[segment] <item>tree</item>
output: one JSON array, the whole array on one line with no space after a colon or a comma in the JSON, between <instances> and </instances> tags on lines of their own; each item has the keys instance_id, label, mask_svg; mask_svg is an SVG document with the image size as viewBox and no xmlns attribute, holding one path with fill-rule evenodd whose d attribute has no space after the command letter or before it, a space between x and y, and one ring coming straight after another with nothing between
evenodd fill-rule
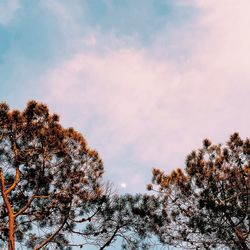
<instances>
[{"instance_id":1,"label":"tree","mask_svg":"<svg viewBox=\"0 0 250 250\"><path fill-rule=\"evenodd\" d=\"M158 197L152 195L142 194L133 195L127 194L125 195L115 195L109 196L109 199L102 203L100 210L95 219L91 221L83 231L79 232L85 239L90 244L96 245L101 250L111 245L112 245L119 237L122 243L121 245L122 249L144 249L142 250L151 249L157 244L156 238L152 236L151 231L153 231L154 225L160 223L160 217L155 212L159 205Z\"/></svg>"},{"instance_id":2,"label":"tree","mask_svg":"<svg viewBox=\"0 0 250 250\"><path fill-rule=\"evenodd\" d=\"M175 170L169 175L158 169L153 169L153 183L148 185L148 189L154 189L160 193L162 205L162 210L161 214L164 219L164 225L160 225L156 226L155 232L163 243L174 245L182 245L183 248L204 249L220 248L227 249L250 249L250 143L249 139L242 140L238 134L235 132L225 146L221 145L213 145L207 138L203 142L203 148L192 152L187 156L186 163L186 168L183 170L179 169Z\"/></svg>"},{"instance_id":3,"label":"tree","mask_svg":"<svg viewBox=\"0 0 250 250\"><path fill-rule=\"evenodd\" d=\"M103 164L96 151L89 149L83 136L72 128L66 129L59 124L59 116L50 113L46 105L30 101L24 111L10 110L7 104L3 103L0 104L0 181L1 188L0 205L0 248L6 247L6 241L10 250L15 250L15 243L22 244L27 248L40 249L52 248L53 246L61 248L70 244L66 236L71 234L78 223L89 221L96 212L97 203L103 198L105 192L102 186L101 178L103 174Z\"/></svg>"}]
</instances>

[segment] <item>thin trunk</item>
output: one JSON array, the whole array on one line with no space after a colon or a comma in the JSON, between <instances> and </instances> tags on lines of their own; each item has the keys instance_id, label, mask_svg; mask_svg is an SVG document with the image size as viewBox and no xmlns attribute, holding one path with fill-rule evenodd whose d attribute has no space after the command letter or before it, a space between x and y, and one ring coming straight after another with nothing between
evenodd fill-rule
<instances>
[{"instance_id":1,"label":"thin trunk","mask_svg":"<svg viewBox=\"0 0 250 250\"><path fill-rule=\"evenodd\" d=\"M15 240L14 235L15 229L14 231L15 219L13 213L12 213L10 214L9 215L9 235L8 250L15 250Z\"/></svg>"},{"instance_id":2,"label":"thin trunk","mask_svg":"<svg viewBox=\"0 0 250 250\"><path fill-rule=\"evenodd\" d=\"M2 169L0 169L1 188L1 192L5 205L6 206L9 220L8 239L8 250L15 250L15 235L14 237L15 229L15 216L13 212L13 210L8 198L8 194L15 188L19 181L20 173L19 169L17 167L16 172L16 177L14 182L9 189L5 190L5 179L3 175Z\"/></svg>"},{"instance_id":3,"label":"thin trunk","mask_svg":"<svg viewBox=\"0 0 250 250\"><path fill-rule=\"evenodd\" d=\"M7 209L9 221L8 240L8 250L13 250L15 249L15 245L14 230L15 219L12 208L7 196L6 192L4 190L4 179L2 175L1 176L1 191L3 198L5 204Z\"/></svg>"}]
</instances>

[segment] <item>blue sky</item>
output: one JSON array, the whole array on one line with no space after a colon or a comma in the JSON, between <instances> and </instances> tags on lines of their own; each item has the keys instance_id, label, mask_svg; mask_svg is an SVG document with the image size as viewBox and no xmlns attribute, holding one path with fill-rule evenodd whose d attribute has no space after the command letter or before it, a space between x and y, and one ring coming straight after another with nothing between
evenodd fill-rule
<instances>
[{"instance_id":1,"label":"blue sky","mask_svg":"<svg viewBox=\"0 0 250 250\"><path fill-rule=\"evenodd\" d=\"M143 192L151 177L151 168L157 167L170 171L176 167L184 167L185 156L192 150L199 147L203 138L208 137L217 143L223 142L236 130L246 138L250 123L248 112L249 102L248 94L250 89L249 83L250 77L249 70L250 60L248 47L250 42L248 9L249 1L241 0L236 6L233 0L212 1L182 0L74 0L70 1L46 0L41 1L21 0L0 0L0 100L8 102L11 107L22 109L28 100L33 99L46 103L52 111L59 114L64 125L74 127L84 134L90 146L97 149L104 161L106 170L105 178L113 181L119 192Z\"/></svg>"}]
</instances>

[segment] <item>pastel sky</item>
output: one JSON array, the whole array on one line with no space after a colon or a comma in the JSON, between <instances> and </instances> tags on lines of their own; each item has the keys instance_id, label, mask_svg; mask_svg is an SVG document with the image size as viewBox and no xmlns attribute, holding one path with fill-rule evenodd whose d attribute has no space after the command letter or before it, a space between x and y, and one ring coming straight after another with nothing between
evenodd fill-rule
<instances>
[{"instance_id":1,"label":"pastel sky","mask_svg":"<svg viewBox=\"0 0 250 250\"><path fill-rule=\"evenodd\" d=\"M242 137L249 136L250 118L249 112L250 76L250 14L250 0L63 0L0 0L0 100L8 102L12 108L23 109L29 99L34 99L46 103L52 111L58 113L64 126L72 126L85 135L90 147L97 149L104 161L106 170L105 179L112 181L120 192L143 192L150 181L152 167L158 167L168 172L177 167L184 167L185 156L193 149L200 147L202 139L208 137L216 143L226 141L231 133L238 131Z\"/></svg>"}]
</instances>

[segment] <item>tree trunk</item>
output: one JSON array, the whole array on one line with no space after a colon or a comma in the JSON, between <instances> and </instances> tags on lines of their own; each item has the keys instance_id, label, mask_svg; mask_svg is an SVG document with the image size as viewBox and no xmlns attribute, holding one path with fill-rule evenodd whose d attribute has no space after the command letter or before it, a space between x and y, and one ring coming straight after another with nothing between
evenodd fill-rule
<instances>
[{"instance_id":1,"label":"tree trunk","mask_svg":"<svg viewBox=\"0 0 250 250\"><path fill-rule=\"evenodd\" d=\"M9 214L9 235L8 250L15 250L15 245L14 230L14 226L15 222L14 224L15 221L13 213Z\"/></svg>"},{"instance_id":2,"label":"tree trunk","mask_svg":"<svg viewBox=\"0 0 250 250\"><path fill-rule=\"evenodd\" d=\"M3 175L2 169L0 167L0 173L1 187L1 191L2 197L6 206L8 214L9 221L8 240L8 250L15 250L15 239L14 235L15 231L15 216L11 205L8 198L8 194L15 188L19 181L20 173L19 169L17 167L16 172L16 177L14 182L6 191L5 188L5 179Z\"/></svg>"}]
</instances>

